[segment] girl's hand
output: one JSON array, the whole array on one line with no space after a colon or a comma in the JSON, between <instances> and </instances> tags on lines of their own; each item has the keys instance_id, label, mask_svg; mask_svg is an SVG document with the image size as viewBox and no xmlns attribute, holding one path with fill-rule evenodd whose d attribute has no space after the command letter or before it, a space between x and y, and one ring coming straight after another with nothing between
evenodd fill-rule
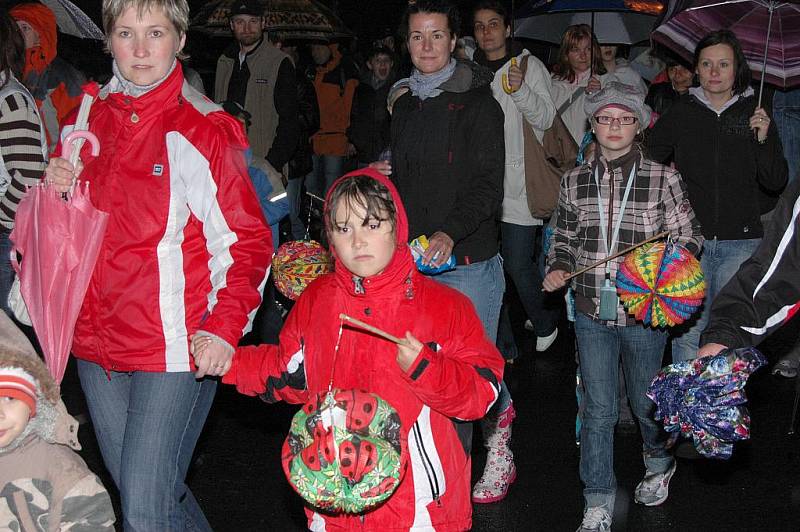
<instances>
[{"instance_id":1,"label":"girl's hand","mask_svg":"<svg viewBox=\"0 0 800 532\"><path fill-rule=\"evenodd\" d=\"M523 80L523 72L516 63L512 63L508 69L507 76L508 82L512 90L512 92L516 92L521 87Z\"/></svg>"},{"instance_id":2,"label":"girl's hand","mask_svg":"<svg viewBox=\"0 0 800 532\"><path fill-rule=\"evenodd\" d=\"M398 344L397 356L396 360L401 369L406 373L410 367L412 367L423 347L422 343L414 337L411 333L407 331L404 338L405 344Z\"/></svg>"},{"instance_id":3,"label":"girl's hand","mask_svg":"<svg viewBox=\"0 0 800 532\"><path fill-rule=\"evenodd\" d=\"M762 107L760 107L755 109L754 114L750 117L749 124L751 129L755 130L758 143L763 143L766 139L770 123L771 123L770 119L765 111Z\"/></svg>"},{"instance_id":4,"label":"girl's hand","mask_svg":"<svg viewBox=\"0 0 800 532\"><path fill-rule=\"evenodd\" d=\"M553 270L547 274L543 281L543 290L549 292L553 292L562 288L566 285L566 277L570 274L563 270Z\"/></svg>"},{"instance_id":5,"label":"girl's hand","mask_svg":"<svg viewBox=\"0 0 800 532\"><path fill-rule=\"evenodd\" d=\"M83 169L83 164L79 161L75 167L66 159L59 157L50 159L44 175L45 182L53 185L58 193L63 193L69 191L75 181L80 175Z\"/></svg>"}]
</instances>

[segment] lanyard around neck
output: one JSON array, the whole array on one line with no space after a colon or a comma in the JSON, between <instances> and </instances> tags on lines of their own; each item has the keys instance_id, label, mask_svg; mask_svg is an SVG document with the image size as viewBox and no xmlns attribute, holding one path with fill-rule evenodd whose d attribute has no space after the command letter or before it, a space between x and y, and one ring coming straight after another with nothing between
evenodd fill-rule
<instances>
[{"instance_id":1,"label":"lanyard around neck","mask_svg":"<svg viewBox=\"0 0 800 532\"><path fill-rule=\"evenodd\" d=\"M608 238L606 217L602 202L599 175L599 165L595 166L594 179L597 187L598 205L600 220L600 226L603 243L607 257L611 255L616 246L618 238L619 231L626 207L636 172L636 164L633 164L631 170L623 197L620 206L618 218L614 226L610 244ZM610 264L608 261L605 266L606 274L610 274ZM610 179L613 179L613 173L609 168L609 173ZM613 201L613 197L609 196L609 205ZM613 218L613 211L611 215Z\"/></svg>"}]
</instances>

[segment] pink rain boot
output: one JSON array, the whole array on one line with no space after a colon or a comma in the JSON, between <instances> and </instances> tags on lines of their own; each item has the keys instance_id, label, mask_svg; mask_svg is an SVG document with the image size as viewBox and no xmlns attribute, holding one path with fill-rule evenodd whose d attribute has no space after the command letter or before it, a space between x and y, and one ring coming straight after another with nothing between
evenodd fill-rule
<instances>
[{"instance_id":1,"label":"pink rain boot","mask_svg":"<svg viewBox=\"0 0 800 532\"><path fill-rule=\"evenodd\" d=\"M495 417L485 417L480 421L483 434L484 444L487 450L486 463L482 477L475 485L472 491L472 501L476 503L492 503L502 500L506 495L510 485L516 480L516 470L513 460L513 454L509 446L513 419L516 417L512 402L507 409Z\"/></svg>"}]
</instances>

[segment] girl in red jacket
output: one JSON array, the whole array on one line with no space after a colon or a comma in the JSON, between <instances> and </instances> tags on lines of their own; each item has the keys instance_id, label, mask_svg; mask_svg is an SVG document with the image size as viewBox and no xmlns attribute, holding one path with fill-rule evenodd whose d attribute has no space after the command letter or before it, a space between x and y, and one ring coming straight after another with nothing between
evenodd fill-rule
<instances>
[{"instance_id":1,"label":"girl in red jacket","mask_svg":"<svg viewBox=\"0 0 800 532\"><path fill-rule=\"evenodd\" d=\"M329 515L307 508L308 526L315 530L468 530L471 526L470 481L471 424L464 422L482 417L497 398L504 364L493 343L489 342L469 300L463 295L416 272L409 249L406 213L395 188L385 176L368 168L341 177L328 192L325 213L326 227L336 261L335 272L321 277L307 288L290 314L280 336L280 344L237 348L231 368L222 380L247 395L259 395L268 402L304 403L315 393L327 391L342 311L405 339L408 345L398 346L358 329L344 327L336 360L335 389L361 389L377 394L392 405L401 418L401 437L409 453L409 465L402 483L384 505L360 515ZM193 346L200 355L207 339L197 339Z\"/></svg>"}]
</instances>

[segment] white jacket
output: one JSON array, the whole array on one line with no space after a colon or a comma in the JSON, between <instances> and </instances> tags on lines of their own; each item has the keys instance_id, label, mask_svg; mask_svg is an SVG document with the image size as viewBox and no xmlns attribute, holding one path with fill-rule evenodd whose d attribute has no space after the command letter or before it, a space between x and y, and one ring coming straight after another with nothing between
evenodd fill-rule
<instances>
[{"instance_id":1,"label":"white jacket","mask_svg":"<svg viewBox=\"0 0 800 532\"><path fill-rule=\"evenodd\" d=\"M502 74L508 72L510 61L497 71L491 84L493 94L503 110L505 118L504 126L505 150L504 198L502 205L502 221L519 225L542 225L542 220L531 217L527 200L524 163L523 118L530 124L537 138L541 141L545 130L552 125L556 110L550 90L551 85L549 72L539 59L525 50L516 58L519 65L523 57L528 56L525 77L519 90L509 95L502 88Z\"/></svg>"},{"instance_id":2,"label":"white jacket","mask_svg":"<svg viewBox=\"0 0 800 532\"><path fill-rule=\"evenodd\" d=\"M579 77L575 82L571 83L565 80L553 77L551 91L556 109L559 109L564 102L572 99L572 104L562 113L561 117L579 148L585 132L589 130L588 118L584 111L585 92L579 96L573 98L574 94L579 87L584 87L588 84L589 76L589 70L584 75ZM617 77L612 73L608 73L603 75L597 76L603 88L609 81L618 81Z\"/></svg>"}]
</instances>

